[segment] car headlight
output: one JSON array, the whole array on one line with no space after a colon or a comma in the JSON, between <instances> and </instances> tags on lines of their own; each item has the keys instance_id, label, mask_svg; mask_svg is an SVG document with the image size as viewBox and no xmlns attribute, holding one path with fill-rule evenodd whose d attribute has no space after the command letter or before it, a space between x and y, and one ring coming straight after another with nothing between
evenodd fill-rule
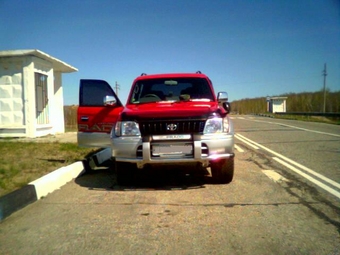
<instances>
[{"instance_id":1,"label":"car headlight","mask_svg":"<svg viewBox=\"0 0 340 255\"><path fill-rule=\"evenodd\" d=\"M141 135L140 132L138 123L137 123L133 121L120 121L116 123L115 128L115 135L118 136L139 136Z\"/></svg>"},{"instance_id":2,"label":"car headlight","mask_svg":"<svg viewBox=\"0 0 340 255\"><path fill-rule=\"evenodd\" d=\"M206 121L203 133L205 134L209 134L225 132L227 133L229 130L229 123L228 118L211 118Z\"/></svg>"}]
</instances>

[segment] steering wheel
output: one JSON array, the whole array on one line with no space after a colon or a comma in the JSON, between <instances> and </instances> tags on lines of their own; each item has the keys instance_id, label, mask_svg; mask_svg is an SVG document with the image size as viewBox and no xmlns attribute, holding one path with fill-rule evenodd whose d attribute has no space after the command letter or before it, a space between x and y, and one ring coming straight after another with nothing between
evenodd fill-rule
<instances>
[{"instance_id":1,"label":"steering wheel","mask_svg":"<svg viewBox=\"0 0 340 255\"><path fill-rule=\"evenodd\" d=\"M147 98L152 98L150 97L157 99L157 100L161 100L161 98L155 94L147 94L142 97Z\"/></svg>"}]
</instances>

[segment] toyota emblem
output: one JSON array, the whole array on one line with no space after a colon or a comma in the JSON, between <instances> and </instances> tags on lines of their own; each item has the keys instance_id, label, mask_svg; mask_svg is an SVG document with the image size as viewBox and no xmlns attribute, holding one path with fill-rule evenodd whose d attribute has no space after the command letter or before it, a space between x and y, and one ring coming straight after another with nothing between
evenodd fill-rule
<instances>
[{"instance_id":1,"label":"toyota emblem","mask_svg":"<svg viewBox=\"0 0 340 255\"><path fill-rule=\"evenodd\" d=\"M174 124L172 123L167 125L167 130L169 131L173 131L177 130L177 124Z\"/></svg>"}]
</instances>

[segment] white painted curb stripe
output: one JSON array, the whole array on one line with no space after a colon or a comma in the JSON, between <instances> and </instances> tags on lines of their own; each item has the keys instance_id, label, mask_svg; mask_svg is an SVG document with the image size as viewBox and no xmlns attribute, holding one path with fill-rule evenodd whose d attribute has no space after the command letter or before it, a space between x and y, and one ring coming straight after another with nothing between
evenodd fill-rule
<instances>
[{"instance_id":1,"label":"white painted curb stripe","mask_svg":"<svg viewBox=\"0 0 340 255\"><path fill-rule=\"evenodd\" d=\"M57 189L64 185L68 182L77 177L85 171L84 169L83 162L79 161L72 164L58 169L32 182L28 184L30 184L35 186L37 197L38 200Z\"/></svg>"}]
</instances>

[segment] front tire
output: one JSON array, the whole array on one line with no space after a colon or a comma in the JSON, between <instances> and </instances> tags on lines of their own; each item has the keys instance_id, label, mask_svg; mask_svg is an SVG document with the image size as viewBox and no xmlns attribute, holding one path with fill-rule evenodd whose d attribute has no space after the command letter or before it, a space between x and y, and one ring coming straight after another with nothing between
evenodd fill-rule
<instances>
[{"instance_id":1,"label":"front tire","mask_svg":"<svg viewBox=\"0 0 340 255\"><path fill-rule=\"evenodd\" d=\"M217 184L224 184L232 182L234 174L234 158L230 158L228 159L222 159L218 161L214 162L211 162L210 165L212 176L213 182Z\"/></svg>"}]
</instances>

